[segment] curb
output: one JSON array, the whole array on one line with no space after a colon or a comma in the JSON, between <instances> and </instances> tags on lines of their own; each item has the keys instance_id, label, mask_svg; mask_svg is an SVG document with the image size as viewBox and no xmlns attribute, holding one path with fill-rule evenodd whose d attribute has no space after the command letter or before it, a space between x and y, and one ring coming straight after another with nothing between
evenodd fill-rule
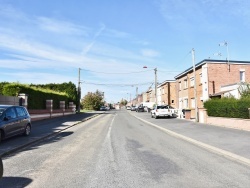
<instances>
[{"instance_id":1,"label":"curb","mask_svg":"<svg viewBox=\"0 0 250 188\"><path fill-rule=\"evenodd\" d=\"M250 166L250 159L246 158L230 152L223 150L218 148L201 142L196 140L182 135L164 128L147 121L138 117L134 115L133 116L141 121L150 125L156 128L161 130L166 133L177 138L179 138L195 145L205 149L214 153L226 157L224 158L228 158L237 162L239 162L247 165Z\"/></svg>"},{"instance_id":2,"label":"curb","mask_svg":"<svg viewBox=\"0 0 250 188\"><path fill-rule=\"evenodd\" d=\"M79 121L76 123L72 125L70 125L67 127L56 132L50 133L47 135L40 138L34 140L22 145L7 151L0 155L0 157L6 157L11 154L19 150L21 150L27 147L40 142L50 137L52 137L68 129L81 123L96 117L104 113L99 113L101 114L96 114L90 117L84 118L83 120Z\"/></svg>"}]
</instances>

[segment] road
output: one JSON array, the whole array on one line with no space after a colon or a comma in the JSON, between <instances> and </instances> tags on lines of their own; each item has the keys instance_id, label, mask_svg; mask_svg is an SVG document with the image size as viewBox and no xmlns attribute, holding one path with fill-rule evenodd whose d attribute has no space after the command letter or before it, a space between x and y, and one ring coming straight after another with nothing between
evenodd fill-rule
<instances>
[{"instance_id":1,"label":"road","mask_svg":"<svg viewBox=\"0 0 250 188\"><path fill-rule=\"evenodd\" d=\"M133 187L137 188L144 187L232 187L249 187L250 183L250 167L238 161L220 155L179 138L171 135L153 126L138 119L125 110L111 111L84 122L78 124L54 136L26 148L22 151L13 154L4 158L4 176L0 182L0 187L54 187L84 187L88 188L93 187ZM171 119L171 123L180 122L176 119ZM161 121L169 121L169 119L158 119Z\"/></svg>"}]
</instances>

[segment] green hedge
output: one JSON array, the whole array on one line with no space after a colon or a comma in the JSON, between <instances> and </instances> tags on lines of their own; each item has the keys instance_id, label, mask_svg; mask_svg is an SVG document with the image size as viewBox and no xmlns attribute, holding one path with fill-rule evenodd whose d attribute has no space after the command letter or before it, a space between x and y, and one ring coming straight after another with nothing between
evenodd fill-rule
<instances>
[{"instance_id":1,"label":"green hedge","mask_svg":"<svg viewBox=\"0 0 250 188\"><path fill-rule=\"evenodd\" d=\"M219 117L223 117L238 118L249 119L249 113L248 108L250 108L250 98L241 99L227 98L224 98L220 99L211 99L207 101L204 103L204 107L207 109L208 115L209 116Z\"/></svg>"},{"instance_id":2,"label":"green hedge","mask_svg":"<svg viewBox=\"0 0 250 188\"><path fill-rule=\"evenodd\" d=\"M65 104L68 105L68 103L72 101L68 96L66 93L51 91L53 90L43 89L39 88L31 87L28 85L21 84L17 83L9 83L11 84L6 84L4 85L2 90L2 94L8 96L18 96L19 93L24 93L28 95L28 109L46 109L46 100L53 100L53 109L59 109L60 107L60 101L65 101Z\"/></svg>"}]
</instances>

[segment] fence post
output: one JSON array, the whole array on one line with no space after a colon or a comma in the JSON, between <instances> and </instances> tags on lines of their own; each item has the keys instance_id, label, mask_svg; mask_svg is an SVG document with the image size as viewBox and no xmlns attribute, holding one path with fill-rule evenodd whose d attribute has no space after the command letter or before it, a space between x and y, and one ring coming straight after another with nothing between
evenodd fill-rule
<instances>
[{"instance_id":1,"label":"fence post","mask_svg":"<svg viewBox=\"0 0 250 188\"><path fill-rule=\"evenodd\" d=\"M28 108L28 95L24 93L20 93L18 96L19 100L19 104L20 106L24 106L24 107Z\"/></svg>"},{"instance_id":2,"label":"fence post","mask_svg":"<svg viewBox=\"0 0 250 188\"><path fill-rule=\"evenodd\" d=\"M52 117L53 105L53 100L46 100L46 109L49 110L50 115L50 119Z\"/></svg>"},{"instance_id":3,"label":"fence post","mask_svg":"<svg viewBox=\"0 0 250 188\"><path fill-rule=\"evenodd\" d=\"M60 101L60 108L63 112L63 116L64 116L65 108L65 101Z\"/></svg>"}]
</instances>

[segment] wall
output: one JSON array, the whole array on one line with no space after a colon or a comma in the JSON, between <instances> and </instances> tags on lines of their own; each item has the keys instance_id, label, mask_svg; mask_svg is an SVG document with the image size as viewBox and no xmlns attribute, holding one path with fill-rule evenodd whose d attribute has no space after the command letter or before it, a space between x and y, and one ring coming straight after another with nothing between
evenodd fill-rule
<instances>
[{"instance_id":1,"label":"wall","mask_svg":"<svg viewBox=\"0 0 250 188\"><path fill-rule=\"evenodd\" d=\"M19 99L20 101L19 97L5 96L0 95L0 104L11 105L19 105Z\"/></svg>"},{"instance_id":2,"label":"wall","mask_svg":"<svg viewBox=\"0 0 250 188\"><path fill-rule=\"evenodd\" d=\"M250 131L250 119L231 118L217 117L213 117L207 116L207 114L206 109L202 108L200 109L199 110L199 122L202 123L209 124L213 125L218 126L229 128L232 128L237 129Z\"/></svg>"}]
</instances>

